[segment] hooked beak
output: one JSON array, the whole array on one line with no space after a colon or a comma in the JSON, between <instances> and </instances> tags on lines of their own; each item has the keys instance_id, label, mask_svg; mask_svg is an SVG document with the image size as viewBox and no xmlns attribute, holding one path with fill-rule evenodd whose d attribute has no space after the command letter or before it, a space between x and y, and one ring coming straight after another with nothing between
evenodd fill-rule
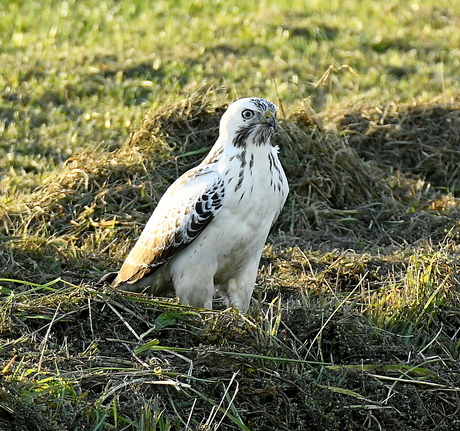
<instances>
[{"instance_id":1,"label":"hooked beak","mask_svg":"<svg viewBox=\"0 0 460 431\"><path fill-rule=\"evenodd\" d=\"M263 122L269 125L269 126L273 128L273 130L276 130L276 116L273 112L269 110L270 111L266 111L264 115L265 117L265 121Z\"/></svg>"}]
</instances>

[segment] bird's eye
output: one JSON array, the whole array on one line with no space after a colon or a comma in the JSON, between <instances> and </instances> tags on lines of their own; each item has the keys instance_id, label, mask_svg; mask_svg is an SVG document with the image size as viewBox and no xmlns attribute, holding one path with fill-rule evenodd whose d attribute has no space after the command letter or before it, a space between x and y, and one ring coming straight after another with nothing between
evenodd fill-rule
<instances>
[{"instance_id":1,"label":"bird's eye","mask_svg":"<svg viewBox=\"0 0 460 431\"><path fill-rule=\"evenodd\" d=\"M242 115L243 119L247 120L252 118L254 115L254 111L247 109L246 109L242 111Z\"/></svg>"}]
</instances>

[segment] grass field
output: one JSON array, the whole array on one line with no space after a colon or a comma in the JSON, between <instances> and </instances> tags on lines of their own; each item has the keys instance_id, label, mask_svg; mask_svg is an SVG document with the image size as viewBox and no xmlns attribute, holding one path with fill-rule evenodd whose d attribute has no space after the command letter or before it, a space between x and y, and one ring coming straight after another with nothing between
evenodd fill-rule
<instances>
[{"instance_id":1,"label":"grass field","mask_svg":"<svg viewBox=\"0 0 460 431\"><path fill-rule=\"evenodd\" d=\"M230 1L4 1L0 4L0 340L1 346L0 431L109 430L454 430L460 428L460 266L458 262L460 235L460 2L450 1L285 1L238 2ZM292 192L264 251L253 301L247 316L232 310L197 310L179 305L174 298L155 298L94 287L103 272L117 270L165 189L176 177L202 159L216 138L218 122L227 103L249 94L270 99L280 106L277 142Z\"/></svg>"}]
</instances>

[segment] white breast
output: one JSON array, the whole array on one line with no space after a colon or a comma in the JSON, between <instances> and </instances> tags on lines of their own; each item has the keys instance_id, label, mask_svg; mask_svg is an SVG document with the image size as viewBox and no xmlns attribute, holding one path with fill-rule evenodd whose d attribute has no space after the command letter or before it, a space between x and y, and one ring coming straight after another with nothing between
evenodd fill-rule
<instances>
[{"instance_id":1,"label":"white breast","mask_svg":"<svg viewBox=\"0 0 460 431\"><path fill-rule=\"evenodd\" d=\"M193 243L174 257L169 264L177 294L183 298L184 294L177 280L186 278L192 272L199 285L205 285L211 276L213 285L224 285L223 290L227 290L228 280L244 278L239 284L246 284L245 288L251 295L262 250L271 227L284 204L288 191L288 183L278 158L276 149L266 144L266 146L252 147L251 151L234 151L234 154L224 156L219 165L220 174L226 178L225 200L223 205L214 219ZM244 289L240 285L237 289Z\"/></svg>"}]
</instances>

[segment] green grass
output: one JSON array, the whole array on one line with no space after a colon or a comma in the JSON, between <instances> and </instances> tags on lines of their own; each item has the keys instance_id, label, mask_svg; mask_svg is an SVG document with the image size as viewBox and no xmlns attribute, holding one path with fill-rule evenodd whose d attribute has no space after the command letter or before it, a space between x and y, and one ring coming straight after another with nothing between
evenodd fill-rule
<instances>
[{"instance_id":1,"label":"green grass","mask_svg":"<svg viewBox=\"0 0 460 431\"><path fill-rule=\"evenodd\" d=\"M0 430L22 430L189 430L193 429L282 430L322 429L449 430L458 428L459 360L460 355L459 226L460 42L460 3L449 1L271 1L253 2L219 1L4 1L0 5L0 304ZM198 162L213 142L223 105L248 94L269 98L280 106L277 141L292 190L275 232L264 252L250 312L193 310L174 301L96 289L93 284L103 272L119 266L165 188L181 173Z\"/></svg>"},{"instance_id":2,"label":"green grass","mask_svg":"<svg viewBox=\"0 0 460 431\"><path fill-rule=\"evenodd\" d=\"M21 189L40 184L53 170L74 153L84 149L117 147L126 138L131 125L137 124L147 107L164 105L204 87L223 88L220 98L227 100L250 94L259 94L276 101L280 98L287 109L306 100L317 109L352 103L358 100L375 100L379 102L447 99L458 91L458 69L460 61L459 5L446 0L438 2L348 2L346 7L337 2L271 2L239 4L229 2L131 2L61 1L24 2L4 1L0 7L1 20L0 85L3 89L1 104L2 135L0 143L1 169L11 176L2 188ZM321 85L315 86L331 64L336 67Z\"/></svg>"}]
</instances>

